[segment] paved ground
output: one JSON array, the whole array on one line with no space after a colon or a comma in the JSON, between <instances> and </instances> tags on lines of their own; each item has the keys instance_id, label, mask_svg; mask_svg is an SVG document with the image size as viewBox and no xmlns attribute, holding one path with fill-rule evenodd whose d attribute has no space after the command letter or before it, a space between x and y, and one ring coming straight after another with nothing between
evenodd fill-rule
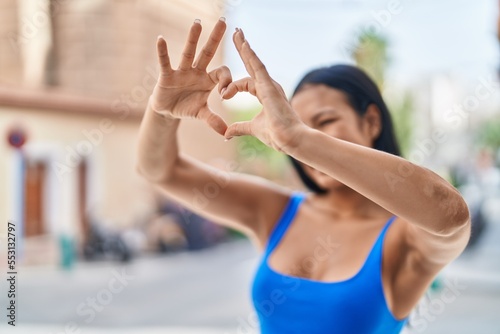
<instances>
[{"instance_id":1,"label":"paved ground","mask_svg":"<svg viewBox=\"0 0 500 334\"><path fill-rule=\"evenodd\" d=\"M5 320L0 324L0 333L58 334L63 333L118 333L165 334L218 333L229 334L250 333L252 309L250 305L249 286L256 263L256 253L247 241L239 241L221 245L208 251L193 253L186 253L165 257L147 257L139 259L124 267L118 266L114 263L80 264L70 272L33 268L21 270L19 275L18 326L14 329L4 326ZM414 329L408 333L500 334L500 225L491 225L478 250L465 254L444 270L441 276L442 287L430 297L429 302L420 308L420 313L413 318ZM0 297L1 309L5 309L5 295ZM4 284L0 291L5 291Z\"/></svg>"},{"instance_id":2,"label":"paved ground","mask_svg":"<svg viewBox=\"0 0 500 334\"><path fill-rule=\"evenodd\" d=\"M256 254L246 240L221 245L208 251L193 253L184 253L166 257L141 258L122 268L114 263L80 264L70 272L28 268L19 272L18 322L22 327L28 325L38 327L45 324L63 333L65 325L74 323L86 333L88 327L104 328L119 327L125 328L146 326L151 327L207 327L219 329L237 328L240 315L246 318L251 311L248 292L252 270L255 266ZM0 299L3 310L4 300ZM0 326L0 334L5 329Z\"/></svg>"}]
</instances>

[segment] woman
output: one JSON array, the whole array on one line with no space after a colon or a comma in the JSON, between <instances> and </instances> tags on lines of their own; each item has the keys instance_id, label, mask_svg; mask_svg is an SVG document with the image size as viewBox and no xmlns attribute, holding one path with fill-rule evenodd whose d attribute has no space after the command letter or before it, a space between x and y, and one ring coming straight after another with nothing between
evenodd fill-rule
<instances>
[{"instance_id":1,"label":"woman","mask_svg":"<svg viewBox=\"0 0 500 334\"><path fill-rule=\"evenodd\" d=\"M236 29L232 38L250 76L233 82L228 67L221 67L207 73L206 69L223 36L226 26L222 17L216 24L208 41L195 59L201 25L197 19L192 26L178 69L172 70L165 40L159 36L157 44L161 73L151 97L141 125L138 152L138 172L167 195L190 209L221 224L241 230L251 238L263 254L252 288L252 297L259 319L262 333L399 333L409 314L440 270L464 250L470 234L469 211L460 194L447 182L431 171L399 157L387 108L373 82L361 71L349 66L337 66L312 72L303 79L289 102L280 86L272 79L240 30ZM305 193L288 189L254 176L232 173L218 194L202 207L195 204L193 191L213 181L221 172L178 151L176 132L181 118L200 118L227 140L236 136L253 135L267 145L290 156L311 192ZM217 84L222 99L229 99L239 92L245 91L257 96L264 109L251 121L227 125L207 104L208 95Z\"/></svg>"}]
</instances>

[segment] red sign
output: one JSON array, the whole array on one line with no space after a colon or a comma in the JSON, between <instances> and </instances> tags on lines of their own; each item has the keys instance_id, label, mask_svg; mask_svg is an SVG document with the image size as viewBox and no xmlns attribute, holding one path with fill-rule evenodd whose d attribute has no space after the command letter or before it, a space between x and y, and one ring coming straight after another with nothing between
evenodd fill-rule
<instances>
[{"instance_id":1,"label":"red sign","mask_svg":"<svg viewBox=\"0 0 500 334\"><path fill-rule=\"evenodd\" d=\"M25 131L22 128L18 127L12 127L8 132L8 141L11 146L18 149L22 147L25 143L27 139Z\"/></svg>"}]
</instances>

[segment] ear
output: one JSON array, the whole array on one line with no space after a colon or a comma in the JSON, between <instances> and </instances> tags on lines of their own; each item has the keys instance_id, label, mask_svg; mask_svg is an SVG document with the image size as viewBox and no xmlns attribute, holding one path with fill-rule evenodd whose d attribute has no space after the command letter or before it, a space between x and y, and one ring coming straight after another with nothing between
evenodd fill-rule
<instances>
[{"instance_id":1,"label":"ear","mask_svg":"<svg viewBox=\"0 0 500 334\"><path fill-rule=\"evenodd\" d=\"M368 107L363 117L364 121L364 125L368 135L373 142L379 137L382 130L382 119L381 113L378 107L372 102Z\"/></svg>"}]
</instances>

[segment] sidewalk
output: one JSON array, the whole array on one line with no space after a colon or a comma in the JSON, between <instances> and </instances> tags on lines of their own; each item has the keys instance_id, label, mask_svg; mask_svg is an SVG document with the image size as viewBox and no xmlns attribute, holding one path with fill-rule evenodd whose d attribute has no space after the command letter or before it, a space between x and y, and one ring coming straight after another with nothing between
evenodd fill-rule
<instances>
[{"instance_id":1,"label":"sidewalk","mask_svg":"<svg viewBox=\"0 0 500 334\"><path fill-rule=\"evenodd\" d=\"M60 326L48 326L26 325L22 325L19 327L0 325L0 333L5 334L86 334L229 334L235 332L230 330L203 328L182 328L178 327L166 328L162 328L158 327L154 328L148 328L140 327L129 329L95 328L91 327L77 328L69 328L65 329Z\"/></svg>"},{"instance_id":2,"label":"sidewalk","mask_svg":"<svg viewBox=\"0 0 500 334\"><path fill-rule=\"evenodd\" d=\"M19 274L19 310L17 327L7 326L5 317L0 323L0 333L43 334L133 334L251 334L248 320L253 311L250 301L249 290L252 275L256 265L255 252L247 240L221 245L205 252L178 254L174 256L138 259L125 267L126 273L132 275L132 279L121 292L115 294L87 324L89 307L78 313L79 305L87 302L88 298L102 298L112 279L123 269L115 264L99 263L81 263L71 272L40 270L36 269L24 270ZM487 232L478 248L467 252L442 271L439 276L441 283L421 313L414 329L405 331L404 334L440 334L444 333L463 334L500 334L500 321L498 315L500 305L500 224L494 224ZM80 327L70 328L70 323L76 323ZM0 306L4 302L0 295Z\"/></svg>"}]
</instances>

